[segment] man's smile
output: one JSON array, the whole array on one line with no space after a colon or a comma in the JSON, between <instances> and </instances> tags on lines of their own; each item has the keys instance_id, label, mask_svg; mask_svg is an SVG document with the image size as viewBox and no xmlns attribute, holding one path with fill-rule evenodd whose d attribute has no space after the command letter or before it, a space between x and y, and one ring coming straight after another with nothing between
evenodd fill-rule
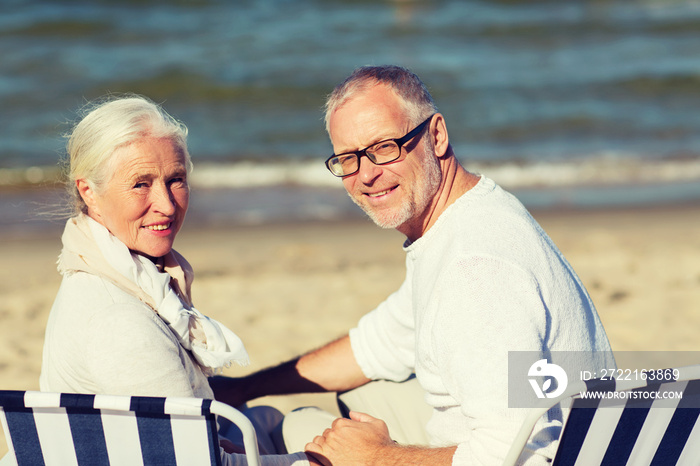
<instances>
[{"instance_id":1,"label":"man's smile","mask_svg":"<svg viewBox=\"0 0 700 466\"><path fill-rule=\"evenodd\" d=\"M399 185L397 185L390 188L380 191L372 193L363 193L367 196L371 198L378 198L386 195L394 191L398 186Z\"/></svg>"}]
</instances>

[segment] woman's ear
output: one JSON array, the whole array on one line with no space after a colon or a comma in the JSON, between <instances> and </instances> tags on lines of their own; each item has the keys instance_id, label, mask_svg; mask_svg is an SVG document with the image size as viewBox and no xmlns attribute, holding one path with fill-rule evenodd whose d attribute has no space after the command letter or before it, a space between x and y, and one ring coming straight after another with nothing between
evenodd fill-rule
<instances>
[{"instance_id":1,"label":"woman's ear","mask_svg":"<svg viewBox=\"0 0 700 466\"><path fill-rule=\"evenodd\" d=\"M76 180L76 187L79 194L88 208L88 212L99 216L99 211L96 200L96 194L94 189L91 185L87 180L81 178Z\"/></svg>"},{"instance_id":2,"label":"woman's ear","mask_svg":"<svg viewBox=\"0 0 700 466\"><path fill-rule=\"evenodd\" d=\"M449 138L444 118L440 113L436 113L430 125L430 133L434 147L435 155L439 158L443 157L448 154L449 142Z\"/></svg>"}]
</instances>

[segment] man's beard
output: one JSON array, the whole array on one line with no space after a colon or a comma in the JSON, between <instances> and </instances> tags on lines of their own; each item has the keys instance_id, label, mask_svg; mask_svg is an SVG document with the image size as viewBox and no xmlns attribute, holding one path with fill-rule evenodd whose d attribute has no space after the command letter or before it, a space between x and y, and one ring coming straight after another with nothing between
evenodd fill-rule
<instances>
[{"instance_id":1,"label":"man's beard","mask_svg":"<svg viewBox=\"0 0 700 466\"><path fill-rule=\"evenodd\" d=\"M375 211L370 207L363 204L354 197L349 194L354 203L361 207L365 212L379 227L387 229L394 229L415 218L424 212L436 193L441 181L442 176L440 167L432 147L426 147L422 164L424 178L415 180L411 190L403 199L401 205L396 208L385 211Z\"/></svg>"}]
</instances>

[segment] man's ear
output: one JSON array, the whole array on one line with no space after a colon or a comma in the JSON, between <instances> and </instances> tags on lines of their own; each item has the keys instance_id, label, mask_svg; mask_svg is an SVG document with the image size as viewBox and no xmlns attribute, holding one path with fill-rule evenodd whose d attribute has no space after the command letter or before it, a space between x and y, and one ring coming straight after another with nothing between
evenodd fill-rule
<instances>
[{"instance_id":1,"label":"man's ear","mask_svg":"<svg viewBox=\"0 0 700 466\"><path fill-rule=\"evenodd\" d=\"M99 216L99 211L96 200L96 194L94 189L88 181L84 179L76 179L76 187L79 194L88 208L88 212L95 214Z\"/></svg>"},{"instance_id":2,"label":"man's ear","mask_svg":"<svg viewBox=\"0 0 700 466\"><path fill-rule=\"evenodd\" d=\"M440 113L436 113L430 124L430 133L435 151L435 155L439 158L444 157L449 151L449 138L444 118Z\"/></svg>"}]
</instances>

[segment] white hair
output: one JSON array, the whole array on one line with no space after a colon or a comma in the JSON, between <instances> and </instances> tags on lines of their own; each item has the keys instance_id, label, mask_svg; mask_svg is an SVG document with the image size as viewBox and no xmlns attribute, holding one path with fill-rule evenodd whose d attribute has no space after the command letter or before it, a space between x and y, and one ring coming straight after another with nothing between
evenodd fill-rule
<instances>
[{"instance_id":1,"label":"white hair","mask_svg":"<svg viewBox=\"0 0 700 466\"><path fill-rule=\"evenodd\" d=\"M183 155L188 172L193 168L187 146L187 127L168 114L163 108L144 96L130 94L123 96L112 96L87 104L82 111L83 117L74 127L68 136L67 148L68 160L67 186L71 201L73 213L86 212L87 208L76 187L76 180L85 179L93 189L98 191L110 180L113 173L112 157L116 150L148 137L170 139Z\"/></svg>"},{"instance_id":2,"label":"white hair","mask_svg":"<svg viewBox=\"0 0 700 466\"><path fill-rule=\"evenodd\" d=\"M355 95L376 84L385 84L399 97L410 122L416 125L438 111L433 99L427 88L417 75L405 68L393 65L384 65L380 66L367 66L358 68L344 81L337 86L327 98L325 106L325 120L326 130L330 135L330 117L336 110Z\"/></svg>"}]
</instances>

